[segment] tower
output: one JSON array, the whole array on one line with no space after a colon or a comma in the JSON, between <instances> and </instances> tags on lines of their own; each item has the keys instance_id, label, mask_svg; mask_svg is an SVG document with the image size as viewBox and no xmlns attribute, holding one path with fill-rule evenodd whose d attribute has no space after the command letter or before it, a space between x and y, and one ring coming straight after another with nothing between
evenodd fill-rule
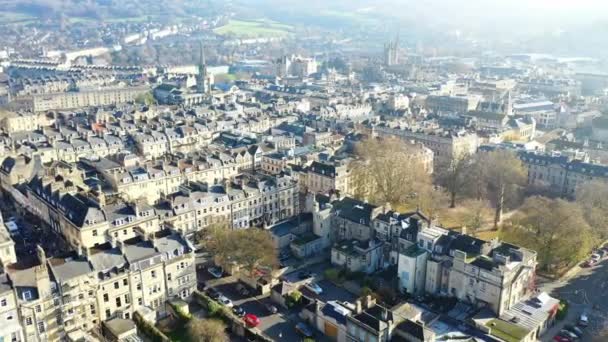
<instances>
[{"instance_id":1,"label":"tower","mask_svg":"<svg viewBox=\"0 0 608 342\"><path fill-rule=\"evenodd\" d=\"M399 34L397 34L395 39L394 41L390 41L386 44L384 46L384 64L387 66L392 66L398 64L398 52L399 38Z\"/></svg>"},{"instance_id":2,"label":"tower","mask_svg":"<svg viewBox=\"0 0 608 342\"><path fill-rule=\"evenodd\" d=\"M204 51L204 47L202 42L200 42L199 49L200 49L199 54L198 72L196 81L197 91L199 93L206 93L210 91L209 87L207 73L207 69Z\"/></svg>"}]
</instances>

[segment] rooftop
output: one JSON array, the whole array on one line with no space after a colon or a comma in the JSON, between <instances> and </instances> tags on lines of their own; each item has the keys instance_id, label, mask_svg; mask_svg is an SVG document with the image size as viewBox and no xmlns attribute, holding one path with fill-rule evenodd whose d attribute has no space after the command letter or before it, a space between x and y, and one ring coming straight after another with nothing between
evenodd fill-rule
<instances>
[{"instance_id":1,"label":"rooftop","mask_svg":"<svg viewBox=\"0 0 608 342\"><path fill-rule=\"evenodd\" d=\"M515 324L496 318L489 321L486 325L490 330L489 334L492 336L497 337L507 342L518 342L522 340L526 337L529 332L525 329Z\"/></svg>"}]
</instances>

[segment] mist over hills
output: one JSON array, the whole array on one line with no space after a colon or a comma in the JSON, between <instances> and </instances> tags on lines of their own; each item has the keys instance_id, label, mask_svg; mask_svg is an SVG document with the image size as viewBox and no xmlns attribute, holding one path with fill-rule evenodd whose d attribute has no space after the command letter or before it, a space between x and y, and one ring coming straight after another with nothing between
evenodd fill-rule
<instances>
[{"instance_id":1,"label":"mist over hills","mask_svg":"<svg viewBox=\"0 0 608 342\"><path fill-rule=\"evenodd\" d=\"M426 0L331 0L233 0L229 1L213 0L173 0L169 1L149 0L0 0L0 7L6 10L31 15L38 18L79 17L98 19L154 16L164 18L234 12L238 18L267 18L306 28L317 27L355 35L364 32L383 35L388 38L399 31L405 42L427 41L431 44L456 36L463 39L492 42L491 46L508 50L518 47L522 50L510 52L547 52L570 55L608 56L608 44L604 43L608 32L608 2L597 0L580 0L575 2L563 0Z\"/></svg>"}]
</instances>

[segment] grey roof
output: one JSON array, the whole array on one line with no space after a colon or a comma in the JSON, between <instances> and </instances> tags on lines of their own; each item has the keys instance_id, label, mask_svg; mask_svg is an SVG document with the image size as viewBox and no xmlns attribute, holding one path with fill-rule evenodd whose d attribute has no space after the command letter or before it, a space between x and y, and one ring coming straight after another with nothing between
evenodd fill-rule
<instances>
[{"instance_id":1,"label":"grey roof","mask_svg":"<svg viewBox=\"0 0 608 342\"><path fill-rule=\"evenodd\" d=\"M151 242L147 241L141 241L134 244L124 244L124 254L128 262L132 263L159 254L154 248Z\"/></svg>"},{"instance_id":2,"label":"grey roof","mask_svg":"<svg viewBox=\"0 0 608 342\"><path fill-rule=\"evenodd\" d=\"M189 250L189 247L187 243L180 235L176 234L172 234L164 237L158 238L155 241L155 245L157 250L162 253L175 256L180 255Z\"/></svg>"},{"instance_id":3,"label":"grey roof","mask_svg":"<svg viewBox=\"0 0 608 342\"><path fill-rule=\"evenodd\" d=\"M123 266L126 262L125 258L122 254L119 248L110 248L112 249L100 251L89 256L89 260L92 266L95 271L106 271L111 269L115 267L119 267Z\"/></svg>"},{"instance_id":4,"label":"grey roof","mask_svg":"<svg viewBox=\"0 0 608 342\"><path fill-rule=\"evenodd\" d=\"M91 266L87 260L81 259L52 259L50 262L52 272L56 280L60 283L66 282L84 275L91 273L93 270Z\"/></svg>"}]
</instances>

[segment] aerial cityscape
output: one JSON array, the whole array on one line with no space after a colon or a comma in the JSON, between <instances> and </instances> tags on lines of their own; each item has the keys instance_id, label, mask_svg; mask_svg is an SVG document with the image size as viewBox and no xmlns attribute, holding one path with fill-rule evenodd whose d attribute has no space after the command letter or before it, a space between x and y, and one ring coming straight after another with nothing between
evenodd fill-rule
<instances>
[{"instance_id":1,"label":"aerial cityscape","mask_svg":"<svg viewBox=\"0 0 608 342\"><path fill-rule=\"evenodd\" d=\"M0 0L0 342L222 342L226 341L449 342L608 342L608 4L598 0L376 0L175 0Z\"/></svg>"}]
</instances>

